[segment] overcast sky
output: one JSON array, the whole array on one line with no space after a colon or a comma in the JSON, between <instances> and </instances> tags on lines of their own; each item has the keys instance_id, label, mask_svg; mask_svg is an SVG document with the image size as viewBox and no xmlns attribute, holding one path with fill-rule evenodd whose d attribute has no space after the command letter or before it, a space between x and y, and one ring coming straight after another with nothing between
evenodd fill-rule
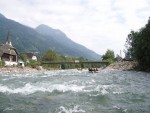
<instances>
[{"instance_id":1,"label":"overcast sky","mask_svg":"<svg viewBox=\"0 0 150 113\"><path fill-rule=\"evenodd\" d=\"M8 18L20 22L20 23L34 28L41 24L45 24L55 29L59 29L65 33L69 38L76 42L85 46L101 55L105 53L107 49L111 49L115 51L115 54L119 54L124 48L125 41L127 37L131 30L137 30L144 26L147 22L150 15L150 0L0 0L0 13L6 16Z\"/></svg>"}]
</instances>

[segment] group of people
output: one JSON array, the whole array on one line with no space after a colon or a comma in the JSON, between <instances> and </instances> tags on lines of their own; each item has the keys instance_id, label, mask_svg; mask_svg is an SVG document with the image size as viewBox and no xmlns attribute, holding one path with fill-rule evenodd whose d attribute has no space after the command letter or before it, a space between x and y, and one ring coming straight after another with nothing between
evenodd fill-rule
<instances>
[{"instance_id":1,"label":"group of people","mask_svg":"<svg viewBox=\"0 0 150 113\"><path fill-rule=\"evenodd\" d=\"M88 68L89 72L97 72L98 70L98 69L94 67L92 68Z\"/></svg>"},{"instance_id":2,"label":"group of people","mask_svg":"<svg viewBox=\"0 0 150 113\"><path fill-rule=\"evenodd\" d=\"M91 72L97 72L98 70L99 69L95 67L92 67L88 68L88 71ZM76 69L82 71L82 68L78 68Z\"/></svg>"}]
</instances>

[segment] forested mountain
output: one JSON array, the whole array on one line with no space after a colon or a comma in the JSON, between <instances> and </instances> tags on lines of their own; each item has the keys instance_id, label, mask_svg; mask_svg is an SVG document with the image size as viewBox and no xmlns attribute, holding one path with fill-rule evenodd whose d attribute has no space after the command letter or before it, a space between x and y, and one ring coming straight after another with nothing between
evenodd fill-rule
<instances>
[{"instance_id":1,"label":"forested mountain","mask_svg":"<svg viewBox=\"0 0 150 113\"><path fill-rule=\"evenodd\" d=\"M12 20L8 19L4 16L1 13L0 15L0 43L5 43L8 31L10 32L10 34L13 46L20 52L29 51L36 52L40 52L38 53L43 54L46 50L51 49L52 49L55 51L59 54L66 56L83 57L92 60L100 60L100 55L99 55L83 46L74 42L65 35L62 31L55 29L49 27L45 25L40 25L35 29L21 24Z\"/></svg>"},{"instance_id":2,"label":"forested mountain","mask_svg":"<svg viewBox=\"0 0 150 113\"><path fill-rule=\"evenodd\" d=\"M81 54L82 52L82 57L90 59L100 60L100 55L99 55L92 51L88 49L81 45L74 42L70 39L61 31L60 30L51 28L45 25L39 25L36 29L36 31L40 33L42 35L44 35L47 41L47 42L52 43L53 41L53 46L52 48L58 52L58 53L66 55L77 56Z\"/></svg>"}]
</instances>

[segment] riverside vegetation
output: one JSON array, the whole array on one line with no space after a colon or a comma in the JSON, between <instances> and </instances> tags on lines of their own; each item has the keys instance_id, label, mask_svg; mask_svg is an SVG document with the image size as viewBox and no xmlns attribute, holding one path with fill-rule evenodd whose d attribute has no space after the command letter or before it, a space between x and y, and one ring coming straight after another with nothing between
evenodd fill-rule
<instances>
[{"instance_id":1,"label":"riverside vegetation","mask_svg":"<svg viewBox=\"0 0 150 113\"><path fill-rule=\"evenodd\" d=\"M86 61L88 60L81 57L80 58L65 56L67 57L58 54L54 51L53 50L49 50L47 51L46 51L44 55L36 61L32 60L33 59L28 59L26 54L21 54L20 57L24 63L25 65L25 67L19 66L19 65L17 66L5 67L5 63L4 61L0 61L0 72L33 72L39 70L43 71L47 70L51 70L60 69L60 65L61 64L44 64L41 62L48 62L46 61L51 62L51 61L58 62L74 62L76 60L82 61ZM61 67L63 69L68 69L79 68L83 68L88 67L88 64L63 64Z\"/></svg>"},{"instance_id":2,"label":"riverside vegetation","mask_svg":"<svg viewBox=\"0 0 150 113\"><path fill-rule=\"evenodd\" d=\"M74 62L76 60L83 61L87 61L87 59L85 59L82 57L79 58L66 56L67 57L60 55L54 51L50 49L49 50L45 52L45 53L38 61L30 60L28 64L27 59L27 58L26 54L22 54L21 57L21 58L23 61L24 63L25 61L25 65L32 68L37 68L37 70L39 66L41 66L45 69L49 70L54 69L60 69L60 65L58 64L42 64L42 62L48 62L46 61L50 62L53 61L58 62L62 61L60 62L67 62L65 61L70 62ZM69 64L65 64L61 66L63 67L61 68L66 69L79 68L83 68L88 66L85 64L80 65L78 64L73 65Z\"/></svg>"},{"instance_id":3,"label":"riverside vegetation","mask_svg":"<svg viewBox=\"0 0 150 113\"><path fill-rule=\"evenodd\" d=\"M138 62L137 69L143 71L150 71L150 19L149 17L148 23L138 31L134 31L132 30L128 36L126 40L126 44L125 45L127 49L126 57L128 57L134 59Z\"/></svg>"},{"instance_id":4,"label":"riverside vegetation","mask_svg":"<svg viewBox=\"0 0 150 113\"><path fill-rule=\"evenodd\" d=\"M126 39L125 46L126 47L125 54L125 59L128 60L133 60L131 61L122 62L116 63L113 62L118 61L116 60L121 58L118 54L116 58L115 59L114 51L108 49L104 55L102 56L102 60L108 61L110 65L109 67L111 68L125 70L131 70L146 71L150 71L150 19L149 17L148 23L143 27L140 30L136 31L131 30L131 31Z\"/></svg>"}]
</instances>

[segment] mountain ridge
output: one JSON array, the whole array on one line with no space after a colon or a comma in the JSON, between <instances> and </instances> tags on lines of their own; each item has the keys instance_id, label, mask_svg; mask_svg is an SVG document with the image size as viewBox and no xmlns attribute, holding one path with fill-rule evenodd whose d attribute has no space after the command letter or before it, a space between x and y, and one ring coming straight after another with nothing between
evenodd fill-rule
<instances>
[{"instance_id":1,"label":"mountain ridge","mask_svg":"<svg viewBox=\"0 0 150 113\"><path fill-rule=\"evenodd\" d=\"M7 18L5 16L0 13L0 17L3 18Z\"/></svg>"},{"instance_id":2,"label":"mountain ridge","mask_svg":"<svg viewBox=\"0 0 150 113\"><path fill-rule=\"evenodd\" d=\"M22 24L10 19L8 19L4 16L1 13L0 16L0 42L5 42L7 35L7 33L9 30L12 38L12 42L14 46L19 52L28 51L35 51L40 53L43 54L46 50L51 49L55 50L58 53L65 56L83 57L88 59L91 60L98 60L100 59L100 55L91 50L90 50L84 46L72 41L70 38L68 38L66 34L60 30L58 29L54 29L46 25L42 24L35 28L36 29L23 25Z\"/></svg>"}]
</instances>

